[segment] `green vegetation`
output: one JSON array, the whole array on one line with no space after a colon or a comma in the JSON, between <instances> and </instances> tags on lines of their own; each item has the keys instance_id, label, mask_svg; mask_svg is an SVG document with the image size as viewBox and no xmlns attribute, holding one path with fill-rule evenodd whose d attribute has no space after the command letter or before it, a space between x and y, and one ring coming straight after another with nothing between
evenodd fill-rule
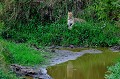
<instances>
[{"instance_id":1,"label":"green vegetation","mask_svg":"<svg viewBox=\"0 0 120 79\"><path fill-rule=\"evenodd\" d=\"M7 61L5 55L2 54L6 53L4 47L3 42L2 44L0 39L0 79L18 79L15 75L14 73L13 75L13 73L9 71L9 69L8 65L9 63L8 64L9 59Z\"/></svg>"},{"instance_id":2,"label":"green vegetation","mask_svg":"<svg viewBox=\"0 0 120 79\"><path fill-rule=\"evenodd\" d=\"M116 26L109 23L104 23L98 24L92 23L86 22L88 23L77 23L74 25L72 30L68 30L66 25L65 21L62 23L56 23L44 25L38 25L36 29L34 26L34 23L33 25L31 24L27 26L25 25L20 25L19 28L12 30L14 31L4 32L3 34L3 38L7 38L13 40L17 42L26 42L32 45L32 44L36 44L38 46L54 45L69 46L71 44L78 46L108 46L117 45L119 42L119 33L120 29L117 28L119 27L114 27ZM4 36L5 34L9 37Z\"/></svg>"},{"instance_id":3,"label":"green vegetation","mask_svg":"<svg viewBox=\"0 0 120 79\"><path fill-rule=\"evenodd\" d=\"M2 69L0 69L0 79L20 79L16 77L16 76L9 72L10 73L6 72L8 73L2 71Z\"/></svg>"},{"instance_id":4,"label":"green vegetation","mask_svg":"<svg viewBox=\"0 0 120 79\"><path fill-rule=\"evenodd\" d=\"M40 65L41 63L42 62L46 60L44 59L42 54L40 54L45 52L41 51L38 51L32 48L25 44L17 44L13 42L9 42L4 40L0 38L0 79L18 79L13 73L9 71L9 69L8 65L16 63L16 64L25 65L33 66L36 65Z\"/></svg>"},{"instance_id":5,"label":"green vegetation","mask_svg":"<svg viewBox=\"0 0 120 79\"><path fill-rule=\"evenodd\" d=\"M42 56L46 55L45 56L47 55L48 57L48 53L44 52L41 48L41 52L40 50L38 51L34 49L36 48L33 48L29 47L29 45L21 43L17 43L19 44L9 41L5 40L1 38L0 39L0 79L18 79L20 78L16 77L16 75L11 72L10 65L13 64L18 64L24 66L34 66L38 65L36 66L41 66L42 63L45 63L46 65L46 59ZM50 54L49 55L50 57Z\"/></svg>"},{"instance_id":6,"label":"green vegetation","mask_svg":"<svg viewBox=\"0 0 120 79\"><path fill-rule=\"evenodd\" d=\"M41 52L35 50L26 45L22 44L8 43L7 48L8 46L8 49L12 55L13 58L11 59L15 62L14 63L22 64L25 65L23 64L34 65L39 64L44 60L42 56L41 57Z\"/></svg>"},{"instance_id":7,"label":"green vegetation","mask_svg":"<svg viewBox=\"0 0 120 79\"><path fill-rule=\"evenodd\" d=\"M64 46L75 45L73 46L91 47L95 47L99 46L103 47L103 46L107 47L116 45L120 45L120 9L119 5L120 1L118 0L74 0L41 0L6 0L1 0L0 3L0 36L1 34L0 43L1 44L0 51L1 49L0 53L0 63L3 61L7 63L15 63L25 65L33 65L40 64L44 59L41 53L44 53L35 50L29 46L34 46L38 48L46 46L57 45ZM84 23L77 23L74 25L72 30L68 30L67 25L67 13L68 11L72 11L75 17L78 17L86 20L88 22ZM2 70L0 73L4 75L4 69L2 73Z\"/></svg>"},{"instance_id":8,"label":"green vegetation","mask_svg":"<svg viewBox=\"0 0 120 79\"><path fill-rule=\"evenodd\" d=\"M105 76L106 79L119 79L120 77L120 62L119 62L114 65L109 67L108 70L107 74Z\"/></svg>"},{"instance_id":9,"label":"green vegetation","mask_svg":"<svg viewBox=\"0 0 120 79\"><path fill-rule=\"evenodd\" d=\"M15 63L17 64L31 66L38 65L42 64L40 63L46 60L44 59L42 54L40 54L44 52L42 51L43 52L39 51L38 51L30 47L25 44L17 44L13 42L9 42L4 40L1 38L0 39L0 79L18 79L13 73L8 70L10 70L8 66L10 66L10 64L14 64Z\"/></svg>"},{"instance_id":10,"label":"green vegetation","mask_svg":"<svg viewBox=\"0 0 120 79\"><path fill-rule=\"evenodd\" d=\"M94 19L98 21L105 21L103 20L110 21L119 21L120 15L120 10L119 12L120 6L119 8L120 2L119 0L93 0L93 2L87 2L90 3L86 6L88 7L84 9L86 9L86 13L87 15L85 15L89 18L91 17L87 16L89 15L93 17L93 19Z\"/></svg>"},{"instance_id":11,"label":"green vegetation","mask_svg":"<svg viewBox=\"0 0 120 79\"><path fill-rule=\"evenodd\" d=\"M88 46L86 47L93 46L108 46L117 45L119 44L120 36L119 38L120 34L119 31L120 31L119 27L116 27L116 22L119 22L120 15L119 8L119 0L115 0L111 1L110 0L102 1L104 0L82 1L68 1L58 0L60 1L55 0L51 2L51 0L49 0L41 2L37 2L24 0L22 1L11 0L7 2L1 1L1 4L3 11L4 14L1 13L2 20L4 23L4 27L2 33L2 37L9 40L12 40L19 43L28 43L31 45L35 44L39 47L40 46L57 45L68 46L71 44L78 46ZM84 23L78 23L73 26L73 30L68 30L67 25L67 13L68 11L72 11L75 17L85 18L84 19L88 22Z\"/></svg>"},{"instance_id":12,"label":"green vegetation","mask_svg":"<svg viewBox=\"0 0 120 79\"><path fill-rule=\"evenodd\" d=\"M34 49L24 44L16 44L12 42L8 42L6 41L0 40L1 42L0 43L3 44L4 44L4 50L3 55L5 56L6 60L7 60L11 63L16 63L24 65L33 65L40 64L43 60L44 62L44 59L41 54L41 52Z\"/></svg>"}]
</instances>

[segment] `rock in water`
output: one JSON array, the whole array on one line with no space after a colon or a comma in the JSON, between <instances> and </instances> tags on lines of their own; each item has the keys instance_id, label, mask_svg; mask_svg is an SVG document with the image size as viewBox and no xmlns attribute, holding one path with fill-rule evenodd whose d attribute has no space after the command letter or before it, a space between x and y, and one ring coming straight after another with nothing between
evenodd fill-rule
<instances>
[{"instance_id":1,"label":"rock in water","mask_svg":"<svg viewBox=\"0 0 120 79\"><path fill-rule=\"evenodd\" d=\"M111 50L115 52L119 52L120 50L120 46L114 46L110 48Z\"/></svg>"}]
</instances>

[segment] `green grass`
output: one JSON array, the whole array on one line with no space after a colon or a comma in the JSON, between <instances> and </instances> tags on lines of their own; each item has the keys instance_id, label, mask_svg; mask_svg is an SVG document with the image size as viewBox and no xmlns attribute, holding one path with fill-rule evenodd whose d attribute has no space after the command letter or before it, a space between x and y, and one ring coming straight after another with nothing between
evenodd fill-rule
<instances>
[{"instance_id":1,"label":"green grass","mask_svg":"<svg viewBox=\"0 0 120 79\"><path fill-rule=\"evenodd\" d=\"M4 49L4 45L5 47L3 40L0 39L0 79L20 79L16 77L16 75L9 71L9 66L8 68L9 64L8 61L10 60L6 60L6 58L4 54L5 53L6 53Z\"/></svg>"},{"instance_id":2,"label":"green grass","mask_svg":"<svg viewBox=\"0 0 120 79\"><path fill-rule=\"evenodd\" d=\"M23 65L29 66L33 66L42 64L40 63L44 61L46 60L44 59L42 54L40 53L44 53L43 52L35 50L36 49L33 49L25 44L17 44L13 42L10 42L9 40L9 42L1 38L0 39L0 79L20 79L14 74L12 74L14 73L10 71L10 65L13 64L19 64L25 66Z\"/></svg>"},{"instance_id":3,"label":"green grass","mask_svg":"<svg viewBox=\"0 0 120 79\"><path fill-rule=\"evenodd\" d=\"M9 72L4 72L1 68L0 71L0 79L21 79L19 78L18 78L15 76L16 75Z\"/></svg>"},{"instance_id":4,"label":"green grass","mask_svg":"<svg viewBox=\"0 0 120 79\"><path fill-rule=\"evenodd\" d=\"M32 48L25 44L17 44L13 42L10 42L2 40L1 41L0 43L4 45L4 50L3 54L5 57L5 59L11 63L14 63L24 65L37 65L44 61L45 60L42 55L41 53L43 53Z\"/></svg>"},{"instance_id":5,"label":"green grass","mask_svg":"<svg viewBox=\"0 0 120 79\"><path fill-rule=\"evenodd\" d=\"M8 50L10 51L13 56L14 60L15 63L24 64L32 65L37 64L39 64L44 60L40 53L42 52L40 52L35 50L26 45L22 44L9 43L7 46L8 46Z\"/></svg>"}]
</instances>

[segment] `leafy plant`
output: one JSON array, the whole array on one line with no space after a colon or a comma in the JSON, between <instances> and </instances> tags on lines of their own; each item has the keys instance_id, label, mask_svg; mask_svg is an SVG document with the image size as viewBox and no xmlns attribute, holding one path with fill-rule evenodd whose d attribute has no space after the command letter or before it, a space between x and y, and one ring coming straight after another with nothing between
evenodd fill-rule
<instances>
[{"instance_id":1,"label":"leafy plant","mask_svg":"<svg viewBox=\"0 0 120 79\"><path fill-rule=\"evenodd\" d=\"M119 79L120 77L120 62L117 63L113 66L108 67L108 70L106 75L105 76L106 79Z\"/></svg>"},{"instance_id":2,"label":"leafy plant","mask_svg":"<svg viewBox=\"0 0 120 79\"><path fill-rule=\"evenodd\" d=\"M108 21L118 21L120 17L120 10L119 12L120 6L119 8L120 4L120 1L118 0L94 0L88 3L91 3L89 4L88 4L86 10L87 14L93 17L93 19L101 21L105 20Z\"/></svg>"}]
</instances>

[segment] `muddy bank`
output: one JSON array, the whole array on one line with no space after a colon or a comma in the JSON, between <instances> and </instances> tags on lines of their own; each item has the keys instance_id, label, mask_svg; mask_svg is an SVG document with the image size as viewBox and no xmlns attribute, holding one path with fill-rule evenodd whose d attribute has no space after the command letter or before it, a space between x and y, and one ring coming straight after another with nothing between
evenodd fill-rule
<instances>
[{"instance_id":1,"label":"muddy bank","mask_svg":"<svg viewBox=\"0 0 120 79\"><path fill-rule=\"evenodd\" d=\"M68 47L64 47L66 48L60 47L56 47L55 49L53 48L48 49L52 51L50 52L54 55L50 58L49 57L49 62L48 60L49 64L44 66L45 68L49 66L52 66L58 64L63 63L70 60L74 60L79 57L87 53L95 54L99 53L103 53L101 52L103 51L92 48L88 48L74 47L76 48L72 47L74 48ZM120 46L114 46L109 48L107 49L109 49L113 52L119 52L120 50Z\"/></svg>"},{"instance_id":2,"label":"muddy bank","mask_svg":"<svg viewBox=\"0 0 120 79\"><path fill-rule=\"evenodd\" d=\"M75 60L76 58L81 56L87 53L97 54L98 53L102 53L102 51L95 49L90 48L92 49L82 50L80 52L76 52L69 50L65 50L61 49L63 50L59 49L54 49L54 52L52 52L53 56L53 57L50 58L48 62L50 63L48 64L43 66L46 68L49 66L52 66L58 64L63 63L70 60ZM74 48L73 47L73 49L74 49Z\"/></svg>"},{"instance_id":3,"label":"muddy bank","mask_svg":"<svg viewBox=\"0 0 120 79\"><path fill-rule=\"evenodd\" d=\"M50 51L48 55L50 56L45 56L48 60L49 63L45 64L47 63L42 63L44 64L40 66L42 67L37 68L37 69L33 67L27 67L15 64L11 65L11 69L14 70L12 71L19 75L24 76L29 76L33 78L44 79L53 79L47 74L47 70L46 70L48 66L52 66L58 64L63 63L70 60L75 60L76 58L81 56L87 53L91 53L95 54L98 53L102 53L102 51L96 49L92 49L82 50L79 52L75 52L67 49L68 50L64 50L59 48L54 48L56 49L47 49ZM72 48L72 50L74 49L75 50L77 49Z\"/></svg>"},{"instance_id":4,"label":"muddy bank","mask_svg":"<svg viewBox=\"0 0 120 79\"><path fill-rule=\"evenodd\" d=\"M48 59L47 63L48 64L44 63L39 67L38 66L37 70L33 68L21 66L17 65L18 66L14 65L13 67L15 68L14 71L16 73L21 75L30 76L34 78L47 79L52 79L47 73L47 67L56 65L57 64L63 63L68 61L70 60L74 60L79 57L87 53L93 54L102 53L102 51L96 49L90 48L62 48L58 47L60 48L49 48L48 47L47 52L49 52L49 54L44 56L44 57ZM118 47L114 47L114 48L109 48L114 52L118 51L118 49ZM37 50L40 51L42 50ZM115 48L116 48L117 48L116 50ZM16 71L17 70L19 71Z\"/></svg>"},{"instance_id":5,"label":"muddy bank","mask_svg":"<svg viewBox=\"0 0 120 79\"><path fill-rule=\"evenodd\" d=\"M15 72L19 76L23 77L23 79L29 79L29 78L27 78L27 77L31 77L32 79L53 79L47 74L47 70L45 68L39 68L38 70L32 67L22 66L17 64L13 64L11 66L12 71ZM26 78L25 77L26 77Z\"/></svg>"}]
</instances>

